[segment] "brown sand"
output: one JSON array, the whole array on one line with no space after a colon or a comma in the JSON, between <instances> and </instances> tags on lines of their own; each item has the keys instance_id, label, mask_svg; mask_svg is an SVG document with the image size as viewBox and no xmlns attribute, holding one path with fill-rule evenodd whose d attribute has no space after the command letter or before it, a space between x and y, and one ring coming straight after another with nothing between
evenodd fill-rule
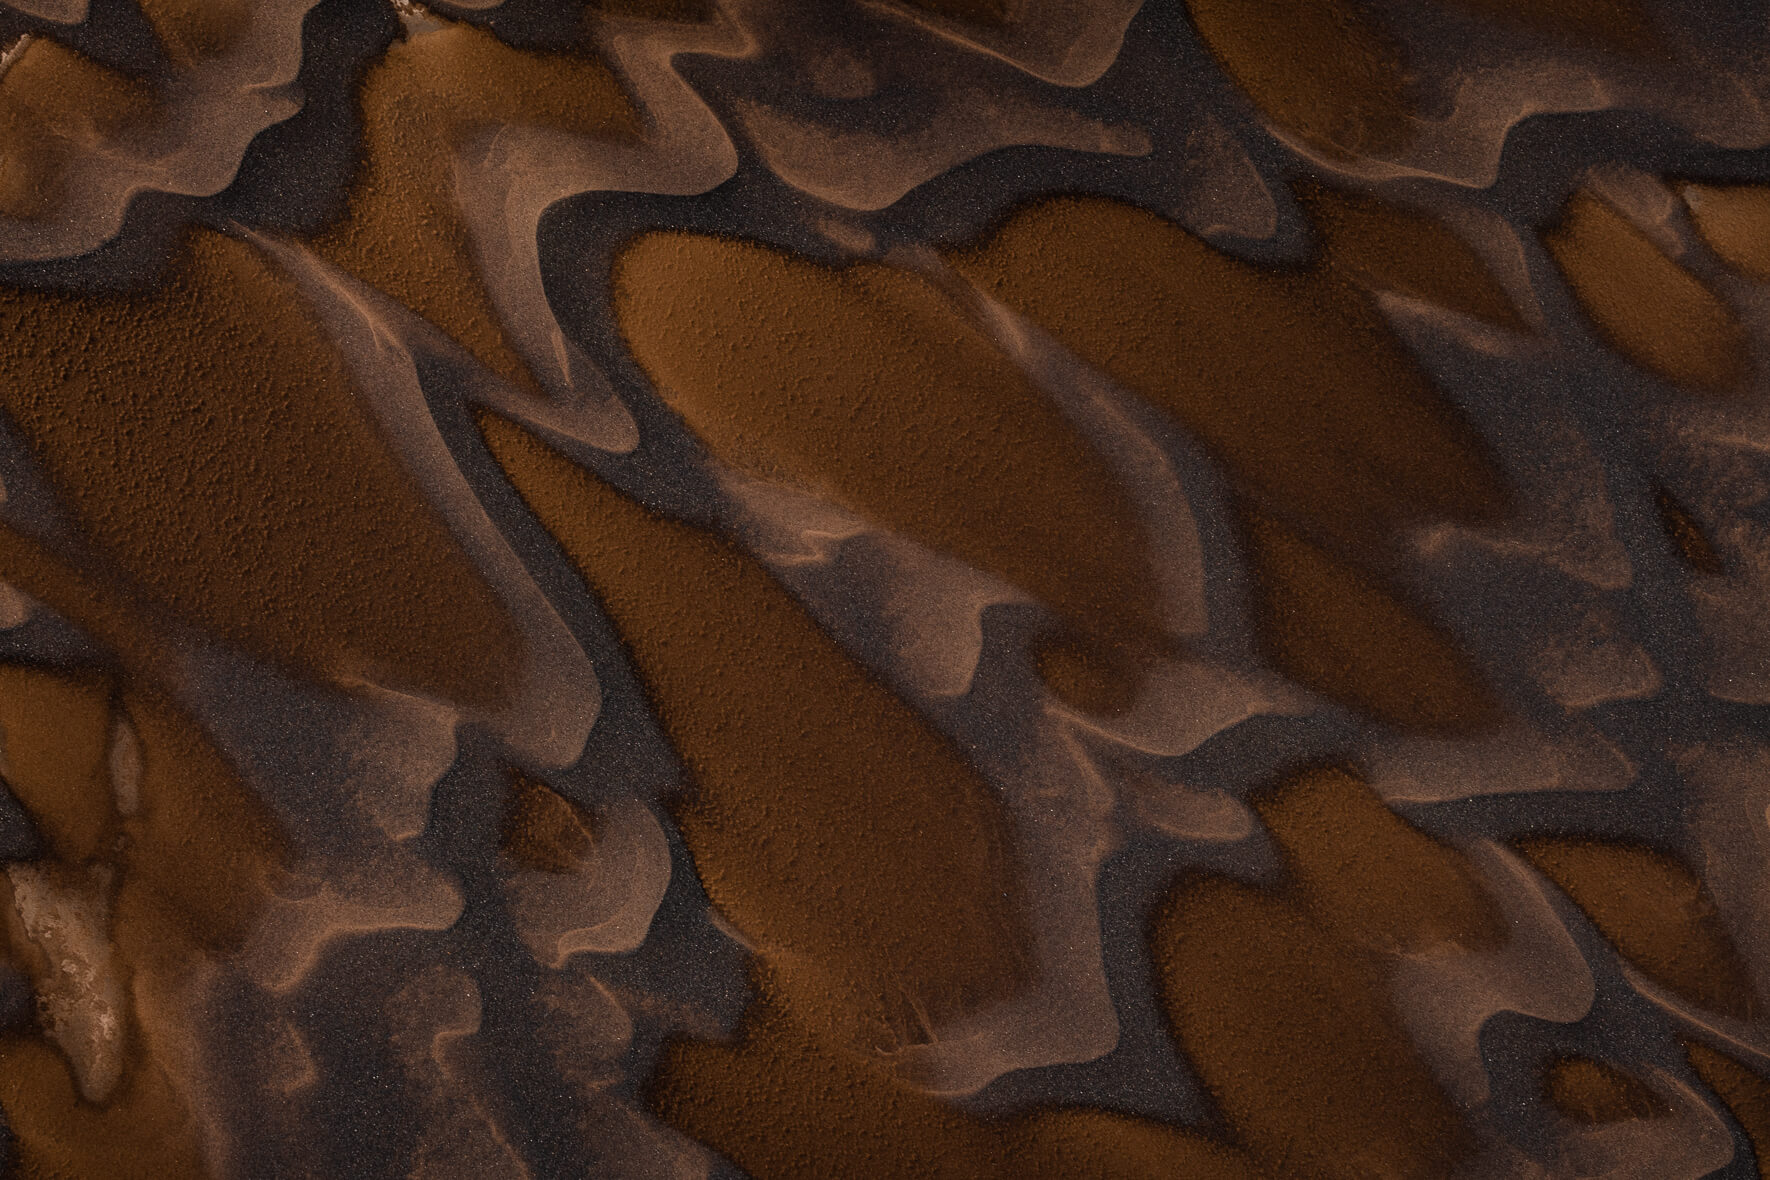
<instances>
[{"instance_id":1,"label":"brown sand","mask_svg":"<svg viewBox=\"0 0 1770 1180\"><path fill-rule=\"evenodd\" d=\"M1621 213L1592 193L1582 190L1571 197L1557 224L1543 234L1547 249L1604 338L1634 363L1674 384L1710 392L1734 391L1744 382L1751 366L1746 335L1731 308L1690 272L1671 259Z\"/></svg>"},{"instance_id":2,"label":"brown sand","mask_svg":"<svg viewBox=\"0 0 1770 1180\"><path fill-rule=\"evenodd\" d=\"M1421 1063L1385 999L1387 953L1411 953L1448 940L1476 947L1496 942L1501 925L1462 857L1389 814L1365 784L1341 770L1319 769L1298 774L1256 803L1284 857L1288 879L1281 895L1222 879L1182 879L1158 910L1151 934L1160 991L1176 1035L1239 1141L1277 1175L1435 1177L1446 1176L1467 1145L1467 1133Z\"/></svg>"},{"instance_id":3,"label":"brown sand","mask_svg":"<svg viewBox=\"0 0 1770 1180\"><path fill-rule=\"evenodd\" d=\"M1759 185L1723 185L1689 184L1681 189L1693 223L1704 242L1724 263L1746 277L1760 281L1770 281L1770 187Z\"/></svg>"},{"instance_id":4,"label":"brown sand","mask_svg":"<svg viewBox=\"0 0 1770 1180\"><path fill-rule=\"evenodd\" d=\"M101 672L67 673L20 665L0 665L0 740L3 744L5 785L32 817L57 859L76 865L98 855L117 818L109 770L112 683Z\"/></svg>"},{"instance_id":5,"label":"brown sand","mask_svg":"<svg viewBox=\"0 0 1770 1180\"><path fill-rule=\"evenodd\" d=\"M1392 724L1434 730L1472 729L1496 720L1500 710L1479 678L1449 637L1363 572L1268 517L1250 511L1247 518L1263 628L1263 645L1273 661L1301 684Z\"/></svg>"},{"instance_id":6,"label":"brown sand","mask_svg":"<svg viewBox=\"0 0 1770 1180\"><path fill-rule=\"evenodd\" d=\"M1275 126L1314 147L1336 157L1399 152L1412 136L1406 65L1401 46L1351 0L1187 0L1186 7L1200 36L1221 67Z\"/></svg>"},{"instance_id":7,"label":"brown sand","mask_svg":"<svg viewBox=\"0 0 1770 1180\"><path fill-rule=\"evenodd\" d=\"M454 160L475 134L501 124L534 125L583 135L619 139L638 134L637 117L608 67L593 58L519 51L472 25L454 24L398 41L369 72L359 91L364 130L365 166L351 188L347 217L313 243L320 254L431 320L499 375L533 389L533 377L506 339L478 273L474 253L455 201Z\"/></svg>"},{"instance_id":8,"label":"brown sand","mask_svg":"<svg viewBox=\"0 0 1770 1180\"><path fill-rule=\"evenodd\" d=\"M131 891L141 891L143 912L152 911L155 929L141 933L141 941L166 940L168 926L192 944L218 951L237 948L249 933L252 917L280 872L288 852L265 804L247 787L200 730L169 701L146 686L124 692L120 710L139 738L143 766L139 814L123 822L128 841L120 859L125 871L119 901L119 927L132 903ZM120 929L119 943L129 941Z\"/></svg>"},{"instance_id":9,"label":"brown sand","mask_svg":"<svg viewBox=\"0 0 1770 1180\"><path fill-rule=\"evenodd\" d=\"M249 0L137 0L137 4L152 26L167 53L175 62L188 67L206 58L222 54L236 43L250 26L253 11Z\"/></svg>"},{"instance_id":10,"label":"brown sand","mask_svg":"<svg viewBox=\"0 0 1770 1180\"><path fill-rule=\"evenodd\" d=\"M1361 292L1333 268L1268 272L1224 254L1177 226L1133 207L1102 199L1062 198L1037 202L1013 216L983 245L952 255L953 266L988 292L1033 318L1067 346L1170 413L1219 460L1242 495L1270 524L1250 527L1255 563L1266 578L1267 608L1259 619L1268 647L1288 673L1321 691L1396 723L1447 726L1486 723L1492 710L1472 671L1436 630L1380 585L1396 530L1431 519L1493 521L1505 512L1506 492L1471 431L1431 388ZM1329 548L1354 560L1335 579L1346 593L1319 593L1320 578L1342 562ZM1369 645L1365 637L1394 630L1405 640ZM1268 538L1283 552L1260 551Z\"/></svg>"},{"instance_id":11,"label":"brown sand","mask_svg":"<svg viewBox=\"0 0 1770 1180\"><path fill-rule=\"evenodd\" d=\"M1333 768L1302 773L1271 795L1255 798L1256 811L1281 849L1295 889L1315 918L1338 938L1379 951L1406 955L1449 942L1475 949L1496 947L1506 939L1506 923L1461 854L1414 828L1388 808L1366 784L1350 773Z\"/></svg>"},{"instance_id":12,"label":"brown sand","mask_svg":"<svg viewBox=\"0 0 1770 1180\"><path fill-rule=\"evenodd\" d=\"M896 1025L919 1008L935 1020L1012 992L1024 972L1026 943L1009 835L992 791L953 747L845 654L753 560L710 534L658 517L498 418L481 422L488 443L524 498L562 545L616 623L666 731L692 775L694 793L672 809L712 902L776 967L795 1002L825 1011L817 1020L859 1039L916 1035Z\"/></svg>"},{"instance_id":13,"label":"brown sand","mask_svg":"<svg viewBox=\"0 0 1770 1180\"><path fill-rule=\"evenodd\" d=\"M904 0L911 6L938 16L950 17L987 25L1000 25L1008 23L1017 8L1021 6L1016 0Z\"/></svg>"},{"instance_id":14,"label":"brown sand","mask_svg":"<svg viewBox=\"0 0 1770 1180\"><path fill-rule=\"evenodd\" d=\"M1662 527L1674 550L1693 571L1706 575L1718 575L1725 572L1725 564L1699 523L1669 492L1662 488L1655 491L1655 501Z\"/></svg>"},{"instance_id":15,"label":"brown sand","mask_svg":"<svg viewBox=\"0 0 1770 1180\"><path fill-rule=\"evenodd\" d=\"M922 1021L972 1009L1017 987L1026 965L1011 845L989 790L944 740L852 663L749 558L705 533L657 518L499 419L481 421L488 443L530 505L560 540L619 628L668 733L688 766L696 789L674 811L713 904L758 946L760 992L738 1044L681 1043L667 1051L653 1095L663 1117L735 1159L757 1178L813 1176L1152 1176L1251 1177L1254 1172L1236 1152L1189 1133L1090 1112L1052 1113L1002 1126L967 1116L896 1082L878 1051L926 1038Z\"/></svg>"},{"instance_id":16,"label":"brown sand","mask_svg":"<svg viewBox=\"0 0 1770 1180\"><path fill-rule=\"evenodd\" d=\"M34 1180L89 1180L98 1176L120 1180L202 1180L208 1175L200 1155L199 1130L162 1072L146 1063L130 1070L118 1092L101 1108L80 1099L66 1063L52 1047L38 1039L8 1033L0 1038L0 1100L12 1133L17 1175Z\"/></svg>"},{"instance_id":17,"label":"brown sand","mask_svg":"<svg viewBox=\"0 0 1770 1180\"><path fill-rule=\"evenodd\" d=\"M1686 1053L1692 1069L1722 1100L1744 1131L1758 1161L1756 1172L1762 1178L1770 1178L1770 1081L1732 1058L1706 1045L1686 1043Z\"/></svg>"},{"instance_id":18,"label":"brown sand","mask_svg":"<svg viewBox=\"0 0 1770 1180\"><path fill-rule=\"evenodd\" d=\"M1072 632L1063 641L1076 655L1057 658L1052 685L1085 707L1120 708L1132 691L1139 656L1162 646L1165 629L1141 523L1110 469L1057 410L925 278L868 262L836 270L748 243L676 233L646 235L625 248L615 267L615 311L620 329L661 394L717 456L741 470L826 494L877 521L1018 586L1062 616Z\"/></svg>"},{"instance_id":19,"label":"brown sand","mask_svg":"<svg viewBox=\"0 0 1770 1180\"><path fill-rule=\"evenodd\" d=\"M1680 995L1712 1011L1748 1020L1760 1008L1744 967L1710 895L1695 874L1670 856L1640 846L1545 838L1519 842L1520 851L1578 904L1601 933L1645 974Z\"/></svg>"},{"instance_id":20,"label":"brown sand","mask_svg":"<svg viewBox=\"0 0 1770 1180\"><path fill-rule=\"evenodd\" d=\"M176 1177L201 1175L198 1127L166 1072L187 1063L159 1061L151 1046L182 1041L188 1016L179 995L205 953L238 948L284 857L281 842L261 802L245 788L196 727L150 688L124 691L115 710L109 685L100 678L34 669L0 669L18 695L3 720L8 753L22 749L31 781L45 772L46 748L59 742L73 760L63 765L60 779L85 813L102 817L103 843L76 846L58 834L67 824L68 798L20 796L34 820L50 832L57 857L42 866L56 879L97 881L110 902L109 940L126 993L122 1081L99 1107L79 1096L67 1061L42 1033L19 1031L0 1038L0 1102L13 1135L20 1175L52 1177ZM139 745L141 772L138 803L129 817L118 817L103 763L114 723L131 726ZM12 920L11 888L6 885L0 911L9 915L9 956L32 972L40 986L57 970ZM68 699L78 703L66 718L78 723L64 736L40 731L63 717L42 710ZM74 869L71 856L99 865Z\"/></svg>"},{"instance_id":21,"label":"brown sand","mask_svg":"<svg viewBox=\"0 0 1770 1180\"><path fill-rule=\"evenodd\" d=\"M1299 193L1326 244L1328 258L1356 281L1368 287L1430 302L1509 328L1524 327L1508 295L1469 246L1436 219L1424 213L1367 196L1308 183Z\"/></svg>"},{"instance_id":22,"label":"brown sand","mask_svg":"<svg viewBox=\"0 0 1770 1180\"><path fill-rule=\"evenodd\" d=\"M1584 1057L1562 1057L1550 1063L1544 1081L1546 1095L1551 1105L1564 1116L1575 1121L1592 1125L1667 1115L1671 1112L1663 1100L1639 1080L1604 1062Z\"/></svg>"},{"instance_id":23,"label":"brown sand","mask_svg":"<svg viewBox=\"0 0 1770 1180\"><path fill-rule=\"evenodd\" d=\"M1233 258L1174 224L1132 206L1100 198L1054 198L1031 204L1010 218L986 243L951 256L953 265L986 291L1028 315L1083 358L1117 377L1172 415L1222 461L1232 478L1253 495L1339 542L1368 541L1373 529L1444 517L1472 522L1499 518L1506 508L1506 492L1472 431L1429 384L1364 294L1330 268L1267 270Z\"/></svg>"},{"instance_id":24,"label":"brown sand","mask_svg":"<svg viewBox=\"0 0 1770 1180\"><path fill-rule=\"evenodd\" d=\"M591 819L574 804L543 784L517 772L511 772L512 787L502 832L501 851L514 862L528 869L561 874L572 872L594 845Z\"/></svg>"},{"instance_id":25,"label":"brown sand","mask_svg":"<svg viewBox=\"0 0 1770 1180\"><path fill-rule=\"evenodd\" d=\"M47 38L34 39L0 77L0 214L19 219L44 218L61 203L64 192L64 173L70 153L111 139L132 124L151 119L158 108L148 88Z\"/></svg>"},{"instance_id":26,"label":"brown sand","mask_svg":"<svg viewBox=\"0 0 1770 1180\"><path fill-rule=\"evenodd\" d=\"M666 1048L652 1095L662 1117L730 1158L757 1180L821 1180L833 1176L886 1180L1150 1180L1177 1176L1195 1180L1252 1180L1261 1174L1240 1152L1191 1132L1101 1111L1058 1109L1001 1121L980 1119L895 1082L877 1060L833 1048L786 1018L770 998L752 1007L737 1045L679 1042Z\"/></svg>"},{"instance_id":27,"label":"brown sand","mask_svg":"<svg viewBox=\"0 0 1770 1180\"><path fill-rule=\"evenodd\" d=\"M712 19L717 11L713 0L594 0L594 4L600 11L617 16L630 16L663 21L696 22Z\"/></svg>"},{"instance_id":28,"label":"brown sand","mask_svg":"<svg viewBox=\"0 0 1770 1180\"><path fill-rule=\"evenodd\" d=\"M1449 0L1450 5L1494 21L1578 44L1641 56L1654 50L1658 43L1646 9L1636 0Z\"/></svg>"},{"instance_id":29,"label":"brown sand","mask_svg":"<svg viewBox=\"0 0 1770 1180\"><path fill-rule=\"evenodd\" d=\"M1463 1132L1449 1103L1436 1088L1384 1000L1379 967L1373 958L1333 936L1296 904L1236 883L1214 878L1180 885L1159 912L1153 939L1162 995L1177 1037L1241 1143L1276 1173L1362 1180L1376 1175L1436 1180L1450 1173L1463 1145Z\"/></svg>"},{"instance_id":30,"label":"brown sand","mask_svg":"<svg viewBox=\"0 0 1770 1180\"><path fill-rule=\"evenodd\" d=\"M196 231L172 276L152 295L80 299L15 290L0 293L0 330L15 345L0 357L0 398L61 496L124 585L252 652L308 675L369 678L475 704L498 702L509 692L520 645L498 603L388 450L353 389L342 361L300 304L296 289L248 246L216 234Z\"/></svg>"}]
</instances>

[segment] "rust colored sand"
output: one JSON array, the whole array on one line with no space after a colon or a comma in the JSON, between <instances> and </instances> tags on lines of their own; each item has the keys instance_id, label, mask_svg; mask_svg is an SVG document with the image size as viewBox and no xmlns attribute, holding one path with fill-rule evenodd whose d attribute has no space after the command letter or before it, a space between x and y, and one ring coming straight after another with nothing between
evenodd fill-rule
<instances>
[{"instance_id":1,"label":"rust colored sand","mask_svg":"<svg viewBox=\"0 0 1770 1180\"><path fill-rule=\"evenodd\" d=\"M225 52L235 44L249 28L252 18L252 7L249 0L136 0L143 14L147 18L168 55L176 62L187 67Z\"/></svg>"},{"instance_id":2,"label":"rust colored sand","mask_svg":"<svg viewBox=\"0 0 1770 1180\"><path fill-rule=\"evenodd\" d=\"M695 789L673 809L712 903L772 962L794 1000L819 1028L840 1028L858 1043L915 1038L918 1012L937 1020L1012 992L1024 975L1026 942L1012 844L993 792L955 749L844 653L752 559L706 532L660 518L498 418L484 417L485 439L521 494L562 545L616 625Z\"/></svg>"},{"instance_id":3,"label":"rust colored sand","mask_svg":"<svg viewBox=\"0 0 1770 1180\"><path fill-rule=\"evenodd\" d=\"M116 820L114 794L109 771L113 687L110 677L98 671L69 672L19 665L0 665L0 747L4 752L4 784L35 821L57 859L76 865L98 855Z\"/></svg>"},{"instance_id":4,"label":"rust colored sand","mask_svg":"<svg viewBox=\"0 0 1770 1180\"><path fill-rule=\"evenodd\" d=\"M1427 301L1506 327L1523 328L1513 302L1472 249L1440 221L1430 215L1367 196L1309 184L1299 192L1325 242L1329 259L1355 280L1372 288Z\"/></svg>"},{"instance_id":5,"label":"rust colored sand","mask_svg":"<svg viewBox=\"0 0 1770 1180\"><path fill-rule=\"evenodd\" d=\"M1553 838L1520 841L1519 850L1578 904L1602 934L1649 977L1707 1009L1741 1019L1750 1019L1760 1009L1744 966L1709 893L1692 871L1670 856L1639 846Z\"/></svg>"},{"instance_id":6,"label":"rust colored sand","mask_svg":"<svg viewBox=\"0 0 1770 1180\"><path fill-rule=\"evenodd\" d=\"M1368 785L1351 773L1331 768L1302 773L1277 791L1255 799L1256 811L1281 849L1296 890L1312 912L1337 938L1395 955L1420 952L1447 942L1474 949L1497 947L1505 940L1506 924L1462 855L1407 823L1387 807Z\"/></svg>"},{"instance_id":7,"label":"rust colored sand","mask_svg":"<svg viewBox=\"0 0 1770 1180\"><path fill-rule=\"evenodd\" d=\"M1759 281L1770 281L1770 187L1759 185L1722 185L1688 184L1681 191L1693 223L1703 241L1720 260L1744 276Z\"/></svg>"},{"instance_id":8,"label":"rust colored sand","mask_svg":"<svg viewBox=\"0 0 1770 1180\"><path fill-rule=\"evenodd\" d=\"M1282 894L1216 878L1182 879L1157 910L1150 935L1160 991L1174 1031L1241 1144L1278 1175L1433 1177L1448 1175L1469 1144L1468 1133L1416 1054L1387 1001L1385 978L1392 954L1413 952L1448 941L1476 947L1494 944L1499 923L1461 856L1389 814L1365 784L1346 772L1324 768L1298 774L1261 798L1258 808L1283 854L1288 872Z\"/></svg>"},{"instance_id":9,"label":"rust colored sand","mask_svg":"<svg viewBox=\"0 0 1770 1180\"><path fill-rule=\"evenodd\" d=\"M1745 1133L1758 1160L1757 1175L1770 1178L1770 1081L1732 1058L1706 1045L1690 1043L1686 1045L1687 1057L1694 1071L1722 1100Z\"/></svg>"},{"instance_id":10,"label":"rust colored sand","mask_svg":"<svg viewBox=\"0 0 1770 1180\"><path fill-rule=\"evenodd\" d=\"M13 289L0 294L0 330L13 345L0 359L0 402L102 559L105 573L147 600L262 657L310 675L371 679L477 705L501 701L510 690L520 643L496 600L402 469L358 399L343 363L301 304L294 286L245 243L200 231L155 294L82 299Z\"/></svg>"},{"instance_id":11,"label":"rust colored sand","mask_svg":"<svg viewBox=\"0 0 1770 1180\"><path fill-rule=\"evenodd\" d=\"M1248 516L1252 562L1265 622L1264 646L1276 663L1302 684L1393 724L1439 730L1471 729L1496 720L1500 712L1483 683L1450 638L1364 572L1271 519L1252 512Z\"/></svg>"},{"instance_id":12,"label":"rust colored sand","mask_svg":"<svg viewBox=\"0 0 1770 1180\"><path fill-rule=\"evenodd\" d=\"M614 282L616 322L660 394L719 458L745 472L830 496L862 514L1016 585L1063 616L1074 643L1089 643L1090 680L1108 682L1097 692L1077 686L1070 699L1113 706L1135 681L1138 656L1162 646L1165 628L1141 522L1106 463L1043 395L926 278L877 264L859 263L837 270L756 245L681 232L637 238L617 259ZM1076 678L1059 675L1053 684L1067 691Z\"/></svg>"},{"instance_id":13,"label":"rust colored sand","mask_svg":"<svg viewBox=\"0 0 1770 1180\"><path fill-rule=\"evenodd\" d=\"M1662 528L1674 551L1691 569L1700 574L1713 576L1725 573L1726 566L1704 529L1691 513L1686 509L1665 489L1659 487L1655 492L1655 502Z\"/></svg>"},{"instance_id":14,"label":"rust colored sand","mask_svg":"<svg viewBox=\"0 0 1770 1180\"><path fill-rule=\"evenodd\" d=\"M520 866L540 871L563 874L572 872L595 843L590 819L574 804L543 784L513 771L511 793L502 830L501 851Z\"/></svg>"},{"instance_id":15,"label":"rust colored sand","mask_svg":"<svg viewBox=\"0 0 1770 1180\"><path fill-rule=\"evenodd\" d=\"M462 152L484 144L483 136L502 124L530 125L586 136L619 139L637 134L637 117L608 67L591 57L523 52L468 24L453 24L398 40L369 72L360 91L366 164L352 186L346 218L314 242L320 254L431 320L500 376L533 389L534 379L505 336L483 283L471 240L455 200L454 163Z\"/></svg>"},{"instance_id":16,"label":"rust colored sand","mask_svg":"<svg viewBox=\"0 0 1770 1180\"><path fill-rule=\"evenodd\" d=\"M1175 1033L1240 1141L1276 1172L1358 1180L1375 1175L1432 1180L1450 1174L1463 1146L1463 1132L1451 1107L1434 1085L1384 1000L1379 967L1366 954L1328 934L1300 906L1223 879L1179 886L1160 911L1153 938L1161 990Z\"/></svg>"},{"instance_id":17,"label":"rust colored sand","mask_svg":"<svg viewBox=\"0 0 1770 1180\"><path fill-rule=\"evenodd\" d=\"M1331 266L1291 272L1268 272L1224 254L1182 228L1136 208L1103 199L1064 198L1037 202L1011 217L986 243L952 255L952 265L983 290L1033 318L1066 345L1169 413L1221 461L1242 499L1266 603L1259 620L1270 651L1288 673L1311 687L1394 723L1445 728L1486 724L1494 706L1467 662L1442 634L1382 584L1398 531L1437 518L1477 523L1499 519L1506 509L1506 492L1472 432L1429 385L1361 292Z\"/></svg>"},{"instance_id":18,"label":"rust colored sand","mask_svg":"<svg viewBox=\"0 0 1770 1180\"><path fill-rule=\"evenodd\" d=\"M1550 1104L1564 1116L1578 1122L1594 1125L1634 1119L1658 1117L1671 1113L1665 1102L1642 1082L1619 1069L1604 1062L1584 1057L1562 1057L1551 1062L1545 1073L1544 1086Z\"/></svg>"},{"instance_id":19,"label":"rust colored sand","mask_svg":"<svg viewBox=\"0 0 1770 1180\"><path fill-rule=\"evenodd\" d=\"M0 77L0 214L24 220L45 217L60 204L65 192L64 175L70 154L106 142L131 125L144 123L157 113L157 103L146 87L49 39L34 39Z\"/></svg>"},{"instance_id":20,"label":"rust colored sand","mask_svg":"<svg viewBox=\"0 0 1770 1180\"><path fill-rule=\"evenodd\" d=\"M1060 198L1038 201L1012 216L985 243L951 255L953 265L982 289L1028 315L1084 359L1109 372L1168 412L1220 459L1236 482L1268 507L1340 542L1369 541L1373 530L1442 517L1469 522L1497 520L1506 510L1506 492L1473 431L1429 384L1365 295L1332 268L1266 270L1227 255L1177 225L1129 205L1099 198Z\"/></svg>"},{"instance_id":21,"label":"rust colored sand","mask_svg":"<svg viewBox=\"0 0 1770 1180\"><path fill-rule=\"evenodd\" d=\"M109 1034L122 1061L120 1078L97 1106L78 1090L73 1062L41 1033L11 1033L0 1039L0 1095L22 1175L52 1177L181 1177L202 1175L199 1117L172 1075L191 1064L183 1058L188 988L211 954L238 949L285 856L281 840L265 810L192 723L153 690L139 687L113 692L106 681L87 675L0 668L19 698L0 720L7 749L27 751L30 775L47 773L41 754L55 745L69 752L59 778L84 809L102 817L103 841L90 848L52 838L56 856L37 869L54 881L79 882L102 897L108 925L94 935L108 941L124 991L119 1023ZM133 742L140 776L125 814L120 815L101 765L117 739ZM9 922L9 957L26 965L42 989L66 986L49 977L63 967L42 955L14 919ZM66 799L25 801L35 821L53 833L65 826ZM86 724L64 734L60 718L43 710L71 696L79 700Z\"/></svg>"},{"instance_id":22,"label":"rust colored sand","mask_svg":"<svg viewBox=\"0 0 1770 1180\"><path fill-rule=\"evenodd\" d=\"M1253 1180L1261 1174L1239 1151L1191 1132L1101 1111L1055 1109L1003 1121L979 1118L896 1082L877 1059L839 1049L797 1027L770 999L767 978L759 980L765 998L750 1010L737 1045L679 1042L666 1048L653 1095L661 1116L726 1155L758 1180L819 1180L836 1175L864 1180L1151 1180L1180 1176L1195 1180Z\"/></svg>"},{"instance_id":23,"label":"rust colored sand","mask_svg":"<svg viewBox=\"0 0 1770 1180\"><path fill-rule=\"evenodd\" d=\"M1639 55L1653 51L1657 45L1651 20L1645 8L1634 0L1449 0L1450 7L1463 9L1473 14L1575 44Z\"/></svg>"},{"instance_id":24,"label":"rust colored sand","mask_svg":"<svg viewBox=\"0 0 1770 1180\"><path fill-rule=\"evenodd\" d=\"M1225 71L1279 130L1335 157L1396 152L1405 147L1412 134L1405 58L1400 44L1368 16L1363 5L1347 0L1187 0L1186 8L1202 40Z\"/></svg>"},{"instance_id":25,"label":"rust colored sand","mask_svg":"<svg viewBox=\"0 0 1770 1180\"><path fill-rule=\"evenodd\" d=\"M1732 309L1697 277L1669 257L1621 213L1590 191L1582 190L1571 197L1558 222L1543 235L1547 249L1604 338L1637 365L1677 385L1708 392L1733 392L1744 382L1751 366L1746 335Z\"/></svg>"}]
</instances>

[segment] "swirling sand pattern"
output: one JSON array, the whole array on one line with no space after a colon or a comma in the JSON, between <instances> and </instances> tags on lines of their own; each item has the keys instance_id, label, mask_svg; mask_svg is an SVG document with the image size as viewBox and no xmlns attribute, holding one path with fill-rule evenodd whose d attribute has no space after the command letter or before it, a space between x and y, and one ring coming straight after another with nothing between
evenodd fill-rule
<instances>
[{"instance_id":1,"label":"swirling sand pattern","mask_svg":"<svg viewBox=\"0 0 1770 1180\"><path fill-rule=\"evenodd\" d=\"M8 0L0 6L0 1087L7 1171L28 1178L321 1177L1538 1177L1770 1177L1770 624L1770 13L1759 0L509 0Z\"/></svg>"}]
</instances>

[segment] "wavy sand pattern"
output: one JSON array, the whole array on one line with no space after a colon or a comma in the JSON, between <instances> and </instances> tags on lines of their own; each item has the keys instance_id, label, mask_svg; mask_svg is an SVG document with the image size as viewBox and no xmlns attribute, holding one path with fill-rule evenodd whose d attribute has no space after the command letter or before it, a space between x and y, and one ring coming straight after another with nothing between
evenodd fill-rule
<instances>
[{"instance_id":1,"label":"wavy sand pattern","mask_svg":"<svg viewBox=\"0 0 1770 1180\"><path fill-rule=\"evenodd\" d=\"M1741 1178L1770 1173L1770 7L1739 0L0 0L0 1160L28 1180L207 1177L1059 1178Z\"/></svg>"}]
</instances>

